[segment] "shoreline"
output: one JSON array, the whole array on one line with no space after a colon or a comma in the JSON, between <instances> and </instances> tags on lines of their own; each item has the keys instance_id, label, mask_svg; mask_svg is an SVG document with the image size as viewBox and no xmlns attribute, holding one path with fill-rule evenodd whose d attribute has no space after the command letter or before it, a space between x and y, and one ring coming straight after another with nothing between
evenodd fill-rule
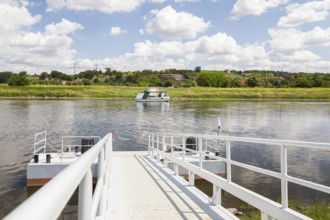
<instances>
[{"instance_id":1,"label":"shoreline","mask_svg":"<svg viewBox=\"0 0 330 220\"><path fill-rule=\"evenodd\" d=\"M162 88L162 90L167 91L172 101L191 100L274 100L309 100L326 101L330 100L330 88L222 88L200 87L191 87L189 88ZM95 85L93 86L76 86L54 85L32 85L24 87L11 87L4 84L0 84L0 99L38 100L85 100L89 99L112 100L134 100L137 93L138 93L146 89L143 87L106 86Z\"/></svg>"},{"instance_id":2,"label":"shoreline","mask_svg":"<svg viewBox=\"0 0 330 220\"><path fill-rule=\"evenodd\" d=\"M168 103L180 101L308 101L325 102L329 102L330 98L323 99L315 98L298 98L294 99L288 98L192 98L180 97L170 98L172 99L168 102L161 102L163 103ZM106 100L128 100L135 101L135 98L111 97L113 98L102 98L90 97L86 98L72 97L0 97L0 100L55 100ZM151 103L149 102L138 102L141 103Z\"/></svg>"}]
</instances>

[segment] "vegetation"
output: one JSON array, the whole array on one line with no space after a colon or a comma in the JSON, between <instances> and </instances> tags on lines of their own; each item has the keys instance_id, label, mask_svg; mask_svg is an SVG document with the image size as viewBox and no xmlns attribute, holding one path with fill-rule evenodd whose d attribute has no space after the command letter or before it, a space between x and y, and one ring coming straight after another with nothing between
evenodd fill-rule
<instances>
[{"instance_id":1,"label":"vegetation","mask_svg":"<svg viewBox=\"0 0 330 220\"><path fill-rule=\"evenodd\" d=\"M26 86L30 84L30 81L27 79L26 72L20 72L22 73L12 75L8 80L8 85L11 86Z\"/></svg>"},{"instance_id":2,"label":"vegetation","mask_svg":"<svg viewBox=\"0 0 330 220\"><path fill-rule=\"evenodd\" d=\"M106 68L105 71L97 70L86 70L74 75L68 75L59 71L54 70L49 73L45 72L33 75L29 75L25 72L16 73L8 72L0 72L0 96L5 97L38 97L42 98L51 97L62 98L66 97L71 98L133 98L137 92L141 91L141 87L167 87L172 89L167 89L171 97L176 98L208 98L212 99L223 98L244 98L289 99L330 99L330 74L318 73L290 73L271 71L260 71L256 70L244 71L210 71L202 70L200 66L196 66L194 70L181 70L171 69L159 71L146 70L131 72L123 72Z\"/></svg>"},{"instance_id":3,"label":"vegetation","mask_svg":"<svg viewBox=\"0 0 330 220\"><path fill-rule=\"evenodd\" d=\"M131 72L125 72L114 70L107 68L103 71L99 70L86 70L74 75L70 75L54 70L49 73L43 72L39 74L27 75L25 71L18 74L10 72L0 72L0 83L7 84L11 86L24 86L30 84L39 85L95 85L128 86L143 87L147 86L154 87L193 87L198 86L203 87L226 88L244 88L248 87L255 88L320 88L330 88L330 74L320 73L293 73L274 71L261 71L257 70L241 71L230 70L222 71L212 71L202 70L200 66L196 66L194 70L182 70L170 69L159 71L146 70Z\"/></svg>"},{"instance_id":4,"label":"vegetation","mask_svg":"<svg viewBox=\"0 0 330 220\"><path fill-rule=\"evenodd\" d=\"M292 202L290 202L289 207L293 209L313 219L322 220L326 220L330 219L330 204L326 202L321 202L321 201L309 206L299 206L295 204ZM239 217L242 220L260 220L261 218L261 214L259 210L253 207L248 205L249 206L244 206L240 208L240 211L242 211L244 215Z\"/></svg>"},{"instance_id":5,"label":"vegetation","mask_svg":"<svg viewBox=\"0 0 330 220\"><path fill-rule=\"evenodd\" d=\"M330 99L330 88L311 88L307 89L301 88L239 88L241 89L233 88L217 88L195 87L189 88L170 88L166 89L172 99L237 99L241 98L248 99L316 99L320 100L325 99ZM116 98L134 98L138 92L141 92L144 88L139 87L117 86L95 85L91 86L77 85L31 85L24 87L14 87L3 84L0 84L0 97L11 97L34 98Z\"/></svg>"}]
</instances>

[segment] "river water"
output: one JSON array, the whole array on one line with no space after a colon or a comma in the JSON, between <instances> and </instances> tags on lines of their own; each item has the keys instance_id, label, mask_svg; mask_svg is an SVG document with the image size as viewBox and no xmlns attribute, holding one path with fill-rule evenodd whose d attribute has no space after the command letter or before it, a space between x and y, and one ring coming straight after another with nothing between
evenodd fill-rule
<instances>
[{"instance_id":1,"label":"river water","mask_svg":"<svg viewBox=\"0 0 330 220\"><path fill-rule=\"evenodd\" d=\"M330 143L330 102L290 101L216 101L212 100L200 101L174 101L170 103L136 103L132 100L0 100L0 219L24 200L28 195L26 187L26 165L32 157L31 152L34 134L44 130L48 132L48 145L55 149L60 147L62 135L94 135L103 136L109 132L114 132L114 149L119 151L136 150L147 150L147 133L156 131L163 132L185 132L194 133L217 132L217 117L221 118L223 129L222 134L236 136L323 142ZM288 150L289 164L289 174L330 186L330 151L293 149ZM232 147L232 159L279 171L279 151L277 147L252 146L248 147L238 145ZM278 201L280 197L279 181L268 177L256 175L255 173L233 167L233 181ZM316 199L325 199L330 201L329 195L306 190L305 188L289 184L289 199L300 201L304 203L312 202ZM236 200L229 195L225 195L224 203L228 206L236 205Z\"/></svg>"}]
</instances>

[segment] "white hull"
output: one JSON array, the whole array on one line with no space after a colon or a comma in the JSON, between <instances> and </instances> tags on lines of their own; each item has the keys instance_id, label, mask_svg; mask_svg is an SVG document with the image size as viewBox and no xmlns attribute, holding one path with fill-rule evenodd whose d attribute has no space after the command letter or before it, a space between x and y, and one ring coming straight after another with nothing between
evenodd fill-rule
<instances>
[{"instance_id":1,"label":"white hull","mask_svg":"<svg viewBox=\"0 0 330 220\"><path fill-rule=\"evenodd\" d=\"M51 162L47 163L46 158L46 154L42 153L39 156L39 160L36 164L33 159L28 163L27 168L27 186L40 186L44 185L61 171L74 162L81 156L81 153L62 153L62 157L60 153L49 153L50 157L50 161ZM93 164L93 182L96 183L97 177L97 160Z\"/></svg>"}]
</instances>

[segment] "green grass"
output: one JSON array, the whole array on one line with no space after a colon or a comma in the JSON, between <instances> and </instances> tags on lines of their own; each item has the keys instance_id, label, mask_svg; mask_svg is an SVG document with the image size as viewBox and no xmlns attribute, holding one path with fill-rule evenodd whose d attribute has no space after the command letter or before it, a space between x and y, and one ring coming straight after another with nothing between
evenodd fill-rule
<instances>
[{"instance_id":1,"label":"green grass","mask_svg":"<svg viewBox=\"0 0 330 220\"><path fill-rule=\"evenodd\" d=\"M177 88L165 89L169 94L172 99L250 99L311 99L326 100L330 99L330 88L215 88L193 87L191 88ZM91 86L76 86L54 85L32 85L24 87L11 87L4 84L0 84L0 97L6 98L10 97L15 98L72 98L83 99L102 98L106 99L113 98L127 98L134 99L138 92L145 90L145 87L132 87L110 86L101 86L97 85Z\"/></svg>"},{"instance_id":2,"label":"green grass","mask_svg":"<svg viewBox=\"0 0 330 220\"><path fill-rule=\"evenodd\" d=\"M290 202L289 206L300 213L309 217L316 220L329 220L330 218L330 203L320 201L310 206L298 206L291 202ZM242 220L260 220L261 218L261 212L257 209L251 206L242 206L238 211L242 211L244 215L239 217Z\"/></svg>"}]
</instances>

